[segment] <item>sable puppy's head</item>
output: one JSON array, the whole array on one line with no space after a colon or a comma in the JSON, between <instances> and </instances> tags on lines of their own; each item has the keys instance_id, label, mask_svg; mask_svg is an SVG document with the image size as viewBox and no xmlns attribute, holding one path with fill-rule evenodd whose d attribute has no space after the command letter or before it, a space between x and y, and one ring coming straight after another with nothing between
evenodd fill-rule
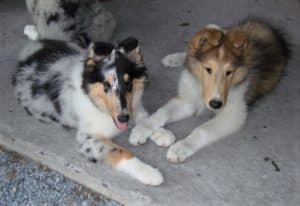
<instances>
[{"instance_id":1,"label":"sable puppy's head","mask_svg":"<svg viewBox=\"0 0 300 206\"><path fill-rule=\"evenodd\" d=\"M205 28L195 35L190 42L189 46L188 55L186 63L192 74L196 76L201 82L203 90L203 98L207 107L212 110L216 110L220 109L226 105L228 94L231 88L240 83L246 78L248 71L244 63L248 52L248 40L246 34L238 30L227 31L226 33L222 30L211 28Z\"/></svg>"},{"instance_id":2,"label":"sable puppy's head","mask_svg":"<svg viewBox=\"0 0 300 206\"><path fill-rule=\"evenodd\" d=\"M85 67L83 75L83 87L87 94L99 110L110 115L115 123L116 127L122 130L127 129L129 120L132 112L132 104L134 95L140 90L143 90L143 83L146 77L146 69L144 65L138 42L135 38L128 38L118 43L117 47L108 43L98 42L91 45L88 50L88 56L85 62Z\"/></svg>"}]
</instances>

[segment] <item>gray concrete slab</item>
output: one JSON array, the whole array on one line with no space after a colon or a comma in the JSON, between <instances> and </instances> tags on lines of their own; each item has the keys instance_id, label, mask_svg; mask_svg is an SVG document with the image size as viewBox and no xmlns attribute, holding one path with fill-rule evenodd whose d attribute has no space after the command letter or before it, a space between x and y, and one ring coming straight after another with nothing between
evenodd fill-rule
<instances>
[{"instance_id":1,"label":"gray concrete slab","mask_svg":"<svg viewBox=\"0 0 300 206\"><path fill-rule=\"evenodd\" d=\"M103 165L95 165L88 163L76 152L73 132L68 133L57 127L40 123L25 114L14 98L10 80L15 67L17 54L26 40L22 35L24 25L31 21L22 2L15 0L1 0L0 6L0 144L43 163L60 172L68 177L126 205L172 205L176 206L187 205L228 205L232 206L245 205L266 205L278 206L287 205L296 206L300 205L300 108L299 104L300 96L300 71L297 67L300 63L300 2L295 0L217 1L187 0L183 1L167 0L114 0L108 5L115 14L119 24L114 39L119 39L130 35L135 36L141 40L151 81L144 98L145 105L152 112L174 94L180 69L165 70L160 63L161 58L166 54L183 50L187 41L195 31L209 23L228 25L250 14L269 18L286 28L294 45L294 55L288 66L286 74L283 78L279 87L270 95L253 108L249 116L247 125L237 134L202 150L182 164L176 165L168 163L165 157L167 149L159 148L151 143L138 147L128 146L128 132L118 138L119 143L130 149L147 162L161 169L165 177L165 183L158 187L147 187ZM209 114L201 118L185 120L169 126L180 140L193 128L206 120ZM278 165L281 171L276 171L272 161Z\"/></svg>"}]
</instances>

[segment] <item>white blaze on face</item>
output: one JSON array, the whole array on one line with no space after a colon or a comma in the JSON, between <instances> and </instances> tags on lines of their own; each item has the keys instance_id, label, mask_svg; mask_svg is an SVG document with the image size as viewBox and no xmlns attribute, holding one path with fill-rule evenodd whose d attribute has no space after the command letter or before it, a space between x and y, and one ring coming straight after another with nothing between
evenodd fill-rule
<instances>
[{"instance_id":1,"label":"white blaze on face","mask_svg":"<svg viewBox=\"0 0 300 206\"><path fill-rule=\"evenodd\" d=\"M222 77L222 73L218 71L216 74L216 78L215 87L214 91L213 98L214 99L220 100L221 97L220 92L221 81Z\"/></svg>"},{"instance_id":2,"label":"white blaze on face","mask_svg":"<svg viewBox=\"0 0 300 206\"><path fill-rule=\"evenodd\" d=\"M119 88L119 82L117 76L116 69L115 67L110 69L104 74L107 80L108 78L109 80L110 85L111 83L111 88L112 92L116 92Z\"/></svg>"},{"instance_id":3,"label":"white blaze on face","mask_svg":"<svg viewBox=\"0 0 300 206\"><path fill-rule=\"evenodd\" d=\"M114 116L114 121L116 125L116 127L120 129L121 130L126 130L128 127L128 122L121 122L118 120L118 116L121 115L128 114L128 112L127 108L122 108L120 93L121 89L120 87L120 83L117 75L117 71L115 67L112 67L105 71L104 74L106 81L108 81L110 85L110 88L108 92L111 94L109 95L114 95L116 96L115 101L115 109L116 113Z\"/></svg>"},{"instance_id":4,"label":"white blaze on face","mask_svg":"<svg viewBox=\"0 0 300 206\"><path fill-rule=\"evenodd\" d=\"M222 101L222 97L221 92L222 87L224 87L224 79L223 68L224 68L229 65L221 65L223 64L217 66L220 67L216 70L215 83L215 87L213 97L213 99L220 100ZM218 59L222 60L224 58L225 54L225 50L224 46L221 46L218 53Z\"/></svg>"}]
</instances>

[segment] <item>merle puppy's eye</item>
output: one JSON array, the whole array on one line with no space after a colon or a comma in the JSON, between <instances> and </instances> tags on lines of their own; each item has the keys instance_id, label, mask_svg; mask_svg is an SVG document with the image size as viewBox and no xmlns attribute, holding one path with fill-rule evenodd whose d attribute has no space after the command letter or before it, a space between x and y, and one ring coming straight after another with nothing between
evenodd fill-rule
<instances>
[{"instance_id":1,"label":"merle puppy's eye","mask_svg":"<svg viewBox=\"0 0 300 206\"><path fill-rule=\"evenodd\" d=\"M226 74L226 76L230 76L233 72L234 71L227 71Z\"/></svg>"},{"instance_id":2,"label":"merle puppy's eye","mask_svg":"<svg viewBox=\"0 0 300 206\"><path fill-rule=\"evenodd\" d=\"M104 91L107 93L108 92L111 86L110 83L105 81L104 83L103 81Z\"/></svg>"},{"instance_id":3,"label":"merle puppy's eye","mask_svg":"<svg viewBox=\"0 0 300 206\"><path fill-rule=\"evenodd\" d=\"M210 74L212 73L212 69L208 67L206 67L205 69L209 75Z\"/></svg>"}]
</instances>

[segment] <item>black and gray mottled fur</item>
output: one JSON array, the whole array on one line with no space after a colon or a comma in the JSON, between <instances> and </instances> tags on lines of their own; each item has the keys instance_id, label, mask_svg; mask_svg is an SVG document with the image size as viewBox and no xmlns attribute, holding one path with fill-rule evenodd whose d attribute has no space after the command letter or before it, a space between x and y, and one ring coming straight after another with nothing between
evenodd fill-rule
<instances>
[{"instance_id":1,"label":"black and gray mottled fur","mask_svg":"<svg viewBox=\"0 0 300 206\"><path fill-rule=\"evenodd\" d=\"M32 17L37 29L39 39L50 39L70 41L76 42L79 46L86 47L92 41L108 41L112 35L116 25L115 21L111 13L102 7L98 0L26 0L27 7Z\"/></svg>"}]
</instances>

